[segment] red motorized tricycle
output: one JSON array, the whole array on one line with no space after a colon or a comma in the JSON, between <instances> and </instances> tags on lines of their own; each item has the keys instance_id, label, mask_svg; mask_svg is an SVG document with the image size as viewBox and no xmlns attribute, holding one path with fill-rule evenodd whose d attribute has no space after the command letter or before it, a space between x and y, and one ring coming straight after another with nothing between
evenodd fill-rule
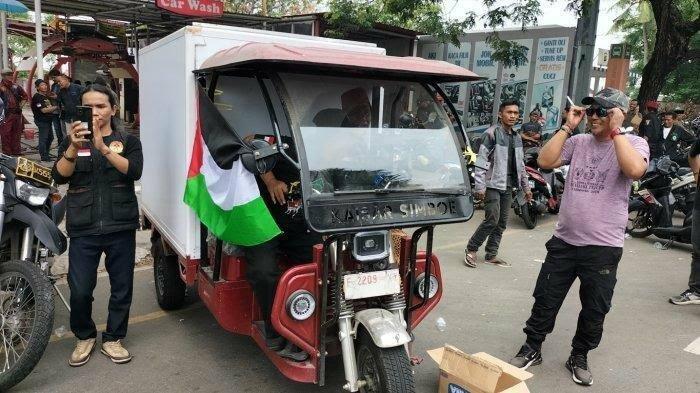
<instances>
[{"instance_id":1,"label":"red motorized tricycle","mask_svg":"<svg viewBox=\"0 0 700 393\"><path fill-rule=\"evenodd\" d=\"M209 235L208 227L199 225L200 257L184 255L170 239L175 237L152 207L143 210L152 228L155 285L159 304L166 310L182 306L187 286L196 286L197 293L224 329L252 337L280 372L291 380L324 385L327 357L341 355L347 383L342 387L349 392L414 392L411 351L414 329L440 301L443 289L440 265L433 249L433 232L435 225L467 221L474 213L470 187L454 126L436 96L446 97L437 83L473 80L477 77L468 70L442 62L310 45L305 46L251 42L221 51L206 59L193 73L201 90L199 117L203 115L202 104L213 104L239 142L240 159L250 172L264 172L285 159L300 173L298 210L311 230L324 236L313 248L311 261L280 257L283 273L278 283L270 320L275 330L310 356L304 361L291 361L268 349L257 323L262 315L244 271L250 263L231 246ZM349 92L367 98L363 113L348 113L346 107ZM203 134L211 122L200 118L198 124ZM420 240L425 240L425 251L417 248Z\"/></svg>"}]
</instances>

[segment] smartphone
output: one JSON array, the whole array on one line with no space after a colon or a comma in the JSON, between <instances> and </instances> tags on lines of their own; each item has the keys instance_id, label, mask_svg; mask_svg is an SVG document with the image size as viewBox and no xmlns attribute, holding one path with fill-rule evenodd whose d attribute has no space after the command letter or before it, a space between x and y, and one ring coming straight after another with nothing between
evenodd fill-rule
<instances>
[{"instance_id":1,"label":"smartphone","mask_svg":"<svg viewBox=\"0 0 700 393\"><path fill-rule=\"evenodd\" d=\"M86 106L76 106L77 116L78 119L91 133L85 136L86 139L92 139L93 123L92 107Z\"/></svg>"}]
</instances>

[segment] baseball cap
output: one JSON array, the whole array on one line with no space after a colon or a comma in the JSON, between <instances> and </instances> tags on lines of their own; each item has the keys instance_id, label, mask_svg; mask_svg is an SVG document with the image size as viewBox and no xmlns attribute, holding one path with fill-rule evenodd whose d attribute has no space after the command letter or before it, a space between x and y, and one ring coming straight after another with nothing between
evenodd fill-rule
<instances>
[{"instance_id":1,"label":"baseball cap","mask_svg":"<svg viewBox=\"0 0 700 393\"><path fill-rule=\"evenodd\" d=\"M592 97L586 97L581 100L582 104L587 105L597 104L607 109L618 108L624 111L627 111L629 106L629 99L622 91L608 87L601 90Z\"/></svg>"}]
</instances>

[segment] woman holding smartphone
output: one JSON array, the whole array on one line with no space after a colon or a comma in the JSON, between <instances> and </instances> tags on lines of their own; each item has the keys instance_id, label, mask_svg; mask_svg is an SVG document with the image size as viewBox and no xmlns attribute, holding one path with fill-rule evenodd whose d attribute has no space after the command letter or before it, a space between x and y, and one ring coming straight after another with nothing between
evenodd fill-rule
<instances>
[{"instance_id":1,"label":"woman holding smartphone","mask_svg":"<svg viewBox=\"0 0 700 393\"><path fill-rule=\"evenodd\" d=\"M102 334L101 352L116 363L125 363L131 360L131 355L124 347L121 341L126 335L133 288L133 277L135 258L135 232L139 225L139 214L134 184L141 176L143 160L141 144L139 139L118 129L116 120L117 100L113 91L107 87L93 84L81 94L82 111L92 112L92 127L86 122L77 121L72 123L67 138L59 145L58 158L52 172L54 180L59 184L68 183L66 227L69 239L69 269L68 278L71 310L70 321L71 329L78 341L69 361L70 366L82 366L88 361L96 343L97 332L92 317L92 296L97 280L97 271L101 255L105 253L105 266L109 276L111 291L108 309L109 313L106 330Z\"/></svg>"}]
</instances>

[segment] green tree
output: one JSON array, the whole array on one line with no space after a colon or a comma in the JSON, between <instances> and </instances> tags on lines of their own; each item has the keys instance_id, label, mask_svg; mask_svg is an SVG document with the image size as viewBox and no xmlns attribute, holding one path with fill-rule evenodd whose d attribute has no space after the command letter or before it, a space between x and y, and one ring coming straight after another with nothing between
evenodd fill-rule
<instances>
[{"instance_id":1,"label":"green tree","mask_svg":"<svg viewBox=\"0 0 700 393\"><path fill-rule=\"evenodd\" d=\"M296 15L315 12L322 0L300 0L296 1L284 0L225 0L225 8L227 12L232 12L244 14L254 14L274 16Z\"/></svg>"},{"instance_id":2,"label":"green tree","mask_svg":"<svg viewBox=\"0 0 700 393\"><path fill-rule=\"evenodd\" d=\"M634 78L630 78L629 89L630 95L640 95L641 100L656 98L660 92L672 101L700 101L700 91L697 80L699 65L700 40L698 32L697 21L700 14L699 0L676 0L667 2L669 6L675 6L678 12L677 17L683 18L673 26L666 25L665 29L672 31L671 27L676 27L690 39L686 47L681 46L676 49L670 51L672 55L687 53L683 56L679 56L672 60L670 65L672 69L664 74L660 90L651 94L645 93L645 97L641 97L640 90L636 88L638 81ZM618 10L622 13L616 18L612 30L624 34L624 42L631 48L632 62L631 70L633 74L643 74L646 67L652 59L652 54L656 53L657 40L659 33L654 11L651 0L620 0L613 6L612 11ZM658 70L650 74L655 76L659 71L664 72L663 68L658 63L651 65ZM662 38L675 33L661 32ZM654 78L646 78L648 86ZM661 49L657 52L668 52ZM646 82L643 77L642 83Z\"/></svg>"},{"instance_id":3,"label":"green tree","mask_svg":"<svg viewBox=\"0 0 700 393\"><path fill-rule=\"evenodd\" d=\"M369 27L376 23L381 23L413 29L421 33L435 36L441 41L459 45L459 36L483 22L483 27L493 30L486 40L494 50L492 57L506 66L518 66L526 63L525 48L521 45L500 38L496 29L511 23L519 24L523 30L530 26L536 25L542 4L556 3L556 0L521 0L513 1L483 0L488 10L482 15L477 15L473 12L467 12L461 19L451 19L444 16L442 8L443 0L329 0L329 19L331 28L325 34L335 37L344 37L350 32ZM567 0L568 8L573 12L579 13L593 0Z\"/></svg>"}]
</instances>

